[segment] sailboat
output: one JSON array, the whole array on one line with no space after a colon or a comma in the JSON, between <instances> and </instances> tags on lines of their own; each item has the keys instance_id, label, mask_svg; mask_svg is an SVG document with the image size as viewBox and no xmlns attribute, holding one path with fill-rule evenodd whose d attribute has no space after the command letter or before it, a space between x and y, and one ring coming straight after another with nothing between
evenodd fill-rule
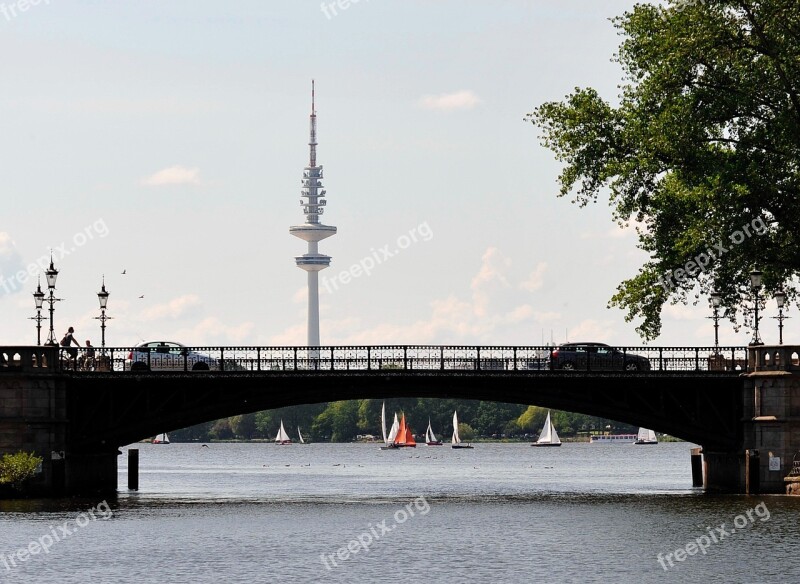
<instances>
[{"instance_id":1,"label":"sailboat","mask_svg":"<svg viewBox=\"0 0 800 584\"><path fill-rule=\"evenodd\" d=\"M548 412L545 423L542 431L537 442L531 444L531 446L561 446L561 441L551 420L550 411Z\"/></svg>"},{"instance_id":2,"label":"sailboat","mask_svg":"<svg viewBox=\"0 0 800 584\"><path fill-rule=\"evenodd\" d=\"M170 444L169 438L167 434L168 433L162 433L158 435L152 440L152 444Z\"/></svg>"},{"instance_id":3,"label":"sailboat","mask_svg":"<svg viewBox=\"0 0 800 584\"><path fill-rule=\"evenodd\" d=\"M637 438L634 444L641 445L658 444L658 441L655 432L652 430L640 427L638 433Z\"/></svg>"},{"instance_id":4,"label":"sailboat","mask_svg":"<svg viewBox=\"0 0 800 584\"><path fill-rule=\"evenodd\" d=\"M301 444L309 444L309 443L304 441L302 434L300 430L300 428L298 425L297 432L298 430L299 442Z\"/></svg>"},{"instance_id":5,"label":"sailboat","mask_svg":"<svg viewBox=\"0 0 800 584\"><path fill-rule=\"evenodd\" d=\"M292 442L285 430L282 420L281 419L280 429L275 439L275 443L279 445L288 445L292 443Z\"/></svg>"},{"instance_id":6,"label":"sailboat","mask_svg":"<svg viewBox=\"0 0 800 584\"><path fill-rule=\"evenodd\" d=\"M388 435L386 431L385 402L382 406L382 412L381 416L382 420L382 435L385 445L380 449L382 450L395 449L394 441L399 431L399 422L396 413L395 414L393 424Z\"/></svg>"},{"instance_id":7,"label":"sailboat","mask_svg":"<svg viewBox=\"0 0 800 584\"><path fill-rule=\"evenodd\" d=\"M453 432L451 440L451 447L455 449L471 449L474 447L470 444L463 444L459 436L458 429L458 422L457 413L458 412L454 411L453 422Z\"/></svg>"},{"instance_id":8,"label":"sailboat","mask_svg":"<svg viewBox=\"0 0 800 584\"><path fill-rule=\"evenodd\" d=\"M437 446L442 445L442 441L437 439L432 429L431 424L430 417L428 426L426 430L426 435L425 439L428 446Z\"/></svg>"},{"instance_id":9,"label":"sailboat","mask_svg":"<svg viewBox=\"0 0 800 584\"><path fill-rule=\"evenodd\" d=\"M402 414L397 434L392 443L396 448L410 447L415 449L416 443L410 427L406 425L405 416L406 415Z\"/></svg>"}]
</instances>

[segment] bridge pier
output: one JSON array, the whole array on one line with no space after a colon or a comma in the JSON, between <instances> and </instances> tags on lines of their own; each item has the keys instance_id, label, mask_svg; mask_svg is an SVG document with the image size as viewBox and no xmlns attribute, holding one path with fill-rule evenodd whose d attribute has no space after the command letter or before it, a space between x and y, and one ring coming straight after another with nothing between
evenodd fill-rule
<instances>
[{"instance_id":1,"label":"bridge pier","mask_svg":"<svg viewBox=\"0 0 800 584\"><path fill-rule=\"evenodd\" d=\"M800 346L751 346L749 358L753 366L752 372L744 377L743 448L748 451L749 458L742 457L742 485L752 485L762 493L787 493L787 488L784 479L792 468L796 456L800 459ZM745 476L747 459L752 465L750 477Z\"/></svg>"},{"instance_id":2,"label":"bridge pier","mask_svg":"<svg viewBox=\"0 0 800 584\"><path fill-rule=\"evenodd\" d=\"M30 494L36 496L55 496L104 492L115 492L117 487L117 449L103 448L93 452L73 449L69 442L69 428L68 379L57 368L58 347L16 347L0 349L0 368L4 374L0 378L0 455L22 451L31 452L42 458L41 470L30 483Z\"/></svg>"},{"instance_id":3,"label":"bridge pier","mask_svg":"<svg viewBox=\"0 0 800 584\"><path fill-rule=\"evenodd\" d=\"M743 376L742 401L742 442L737 452L709 452L704 450L705 490L754 494L791 494L791 487L784 479L792 469L794 462L800 462L800 355L800 346L750 346L748 360L750 372Z\"/></svg>"},{"instance_id":4,"label":"bridge pier","mask_svg":"<svg viewBox=\"0 0 800 584\"><path fill-rule=\"evenodd\" d=\"M61 483L63 475L60 461L66 448L67 415L66 410L66 382L56 369L57 349L52 347L13 347L0 350L0 365L4 370L4 375L0 377L0 455L19 451L32 452L43 459L41 469L29 486L33 494L49 496L64 488Z\"/></svg>"}]
</instances>

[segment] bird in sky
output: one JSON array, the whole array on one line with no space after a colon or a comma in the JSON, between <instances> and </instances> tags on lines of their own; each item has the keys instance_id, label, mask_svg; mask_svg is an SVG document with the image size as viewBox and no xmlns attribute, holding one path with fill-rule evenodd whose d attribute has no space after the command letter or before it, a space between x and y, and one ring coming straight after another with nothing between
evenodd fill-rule
<instances>
[{"instance_id":1,"label":"bird in sky","mask_svg":"<svg viewBox=\"0 0 800 584\"><path fill-rule=\"evenodd\" d=\"M126 275L126 269L123 269L122 273L120 274L125 275Z\"/></svg>"},{"instance_id":2,"label":"bird in sky","mask_svg":"<svg viewBox=\"0 0 800 584\"><path fill-rule=\"evenodd\" d=\"M139 298L142 299L144 298L144 295L140 295Z\"/></svg>"}]
</instances>

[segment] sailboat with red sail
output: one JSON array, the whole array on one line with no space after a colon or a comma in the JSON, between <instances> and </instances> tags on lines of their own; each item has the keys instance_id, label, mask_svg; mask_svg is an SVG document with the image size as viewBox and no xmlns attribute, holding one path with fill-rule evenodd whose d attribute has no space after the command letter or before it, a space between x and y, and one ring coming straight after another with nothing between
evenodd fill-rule
<instances>
[{"instance_id":1,"label":"sailboat with red sail","mask_svg":"<svg viewBox=\"0 0 800 584\"><path fill-rule=\"evenodd\" d=\"M416 447L416 443L410 427L406 425L405 416L406 415L402 414L397 435L393 443L394 447L398 448L407 447Z\"/></svg>"}]
</instances>

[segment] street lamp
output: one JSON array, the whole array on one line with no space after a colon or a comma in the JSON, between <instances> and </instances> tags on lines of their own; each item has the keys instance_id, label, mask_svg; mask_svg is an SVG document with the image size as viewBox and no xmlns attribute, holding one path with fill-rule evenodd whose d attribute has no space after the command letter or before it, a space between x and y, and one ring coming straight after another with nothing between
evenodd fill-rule
<instances>
[{"instance_id":1,"label":"street lamp","mask_svg":"<svg viewBox=\"0 0 800 584\"><path fill-rule=\"evenodd\" d=\"M750 273L751 289L754 300L754 316L753 337L749 345L763 345L759 333L759 318L758 314L759 304L759 292L762 285L762 278L763 274L759 269L755 269Z\"/></svg>"},{"instance_id":2,"label":"street lamp","mask_svg":"<svg viewBox=\"0 0 800 584\"><path fill-rule=\"evenodd\" d=\"M713 319L714 324L715 344L714 342L715 354L718 354L719 341L718 340L719 318L719 309L722 299L722 295L716 290L711 292L710 297L711 303L713 310L713 316L707 318Z\"/></svg>"},{"instance_id":3,"label":"street lamp","mask_svg":"<svg viewBox=\"0 0 800 584\"><path fill-rule=\"evenodd\" d=\"M46 345L53 346L57 346L58 344L55 337L54 328L54 304L61 299L55 298L55 290L57 277L59 273L57 269L54 266L51 253L51 259L49 267L45 273L49 292L49 296L47 300L49 305L49 335Z\"/></svg>"},{"instance_id":4,"label":"street lamp","mask_svg":"<svg viewBox=\"0 0 800 584\"><path fill-rule=\"evenodd\" d=\"M41 288L40 280L37 285L37 290L33 294L37 311L37 315L34 317L28 317L32 320L35 320L37 324L36 326L37 330L37 345L41 345L41 324L44 319L41 314L41 312L45 295Z\"/></svg>"},{"instance_id":5,"label":"street lamp","mask_svg":"<svg viewBox=\"0 0 800 584\"><path fill-rule=\"evenodd\" d=\"M777 319L779 323L779 344L782 345L783 343L782 332L783 334L783 321L789 317L785 316L783 313L783 309L785 305L786 297L787 297L786 293L780 290L775 293L775 299L778 307L779 313L777 317L771 317Z\"/></svg>"},{"instance_id":6,"label":"street lamp","mask_svg":"<svg viewBox=\"0 0 800 584\"><path fill-rule=\"evenodd\" d=\"M103 276L101 291L97 293L101 312L101 316L93 318L100 320L101 324L101 347L105 349L105 335L106 321L111 319L113 317L107 317L105 312L107 307L108 298L110 294L106 290Z\"/></svg>"}]
</instances>

